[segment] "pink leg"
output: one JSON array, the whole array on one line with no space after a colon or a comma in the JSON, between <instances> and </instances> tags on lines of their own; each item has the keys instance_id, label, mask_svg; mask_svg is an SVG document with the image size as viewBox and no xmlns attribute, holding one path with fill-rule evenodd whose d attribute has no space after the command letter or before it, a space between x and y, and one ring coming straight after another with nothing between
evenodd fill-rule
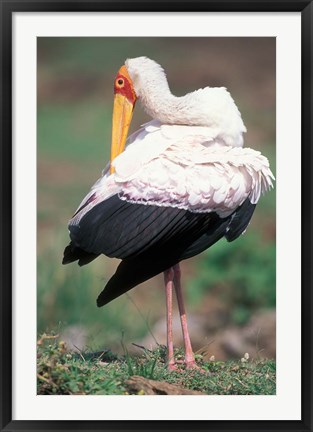
<instances>
[{"instance_id":1,"label":"pink leg","mask_svg":"<svg viewBox=\"0 0 313 432\"><path fill-rule=\"evenodd\" d=\"M166 292L166 298L167 320L167 345L168 353L167 351L168 367L169 370L176 370L176 367L174 355L173 339L172 326L172 300L173 284L174 272L172 267L164 272L164 277Z\"/></svg>"},{"instance_id":2,"label":"pink leg","mask_svg":"<svg viewBox=\"0 0 313 432\"><path fill-rule=\"evenodd\" d=\"M185 361L187 369L197 368L195 361L194 354L192 348L189 334L188 330L186 314L184 304L181 286L181 272L179 264L177 264L173 267L174 273L174 280L175 288L180 316L183 335L185 348Z\"/></svg>"}]
</instances>

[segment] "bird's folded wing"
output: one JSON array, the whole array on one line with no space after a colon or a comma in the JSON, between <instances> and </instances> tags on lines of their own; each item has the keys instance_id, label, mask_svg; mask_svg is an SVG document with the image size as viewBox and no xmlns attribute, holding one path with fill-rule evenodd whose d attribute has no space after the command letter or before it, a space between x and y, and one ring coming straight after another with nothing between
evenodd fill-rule
<instances>
[{"instance_id":1,"label":"bird's folded wing","mask_svg":"<svg viewBox=\"0 0 313 432\"><path fill-rule=\"evenodd\" d=\"M102 306L142 282L164 271L182 260L196 255L211 246L224 236L230 241L238 237L247 227L255 207L248 199L229 217L221 218L215 213L194 213L176 208L152 206L140 204L131 204L120 200L117 196L113 196L95 207L83 217L79 225L70 227L72 241L65 251L65 263L79 259L79 264L84 265L101 253L123 259L116 272L98 298L97 302L98 306Z\"/></svg>"}]
</instances>

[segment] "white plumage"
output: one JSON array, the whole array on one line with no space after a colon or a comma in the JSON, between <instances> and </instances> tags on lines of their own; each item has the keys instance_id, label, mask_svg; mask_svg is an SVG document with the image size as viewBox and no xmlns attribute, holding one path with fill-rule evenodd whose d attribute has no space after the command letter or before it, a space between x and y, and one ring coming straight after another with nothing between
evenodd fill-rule
<instances>
[{"instance_id":1,"label":"white plumage","mask_svg":"<svg viewBox=\"0 0 313 432\"><path fill-rule=\"evenodd\" d=\"M168 137L163 133L161 124L152 131L147 132L148 124L132 143L125 152L116 159L114 164L115 168L114 181L119 187L119 193L121 198L131 202L177 207L195 212L215 212L222 217L226 217L249 197L252 204L256 204L261 194L267 191L272 185L273 176L269 168L268 160L258 152L248 148L244 149L217 144L213 137L210 141L203 128L168 126L164 129L173 129L173 134Z\"/></svg>"}]
</instances>

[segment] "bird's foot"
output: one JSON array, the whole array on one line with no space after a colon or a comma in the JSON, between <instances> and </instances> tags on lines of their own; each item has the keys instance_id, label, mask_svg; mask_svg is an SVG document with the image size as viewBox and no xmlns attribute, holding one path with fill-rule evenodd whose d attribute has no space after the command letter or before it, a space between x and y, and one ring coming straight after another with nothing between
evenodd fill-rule
<instances>
[{"instance_id":1,"label":"bird's foot","mask_svg":"<svg viewBox=\"0 0 313 432\"><path fill-rule=\"evenodd\" d=\"M179 372L180 370L177 365L176 363L169 363L167 366L168 371L172 371Z\"/></svg>"},{"instance_id":2,"label":"bird's foot","mask_svg":"<svg viewBox=\"0 0 313 432\"><path fill-rule=\"evenodd\" d=\"M192 361L187 361L185 362L186 370L194 370L198 371L202 373L207 373L207 371L203 369L199 366L198 366L194 360Z\"/></svg>"}]
</instances>

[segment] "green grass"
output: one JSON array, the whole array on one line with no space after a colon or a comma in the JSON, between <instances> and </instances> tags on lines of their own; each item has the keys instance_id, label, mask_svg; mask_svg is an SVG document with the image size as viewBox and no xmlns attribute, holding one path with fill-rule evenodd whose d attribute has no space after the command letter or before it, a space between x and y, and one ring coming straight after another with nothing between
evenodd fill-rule
<instances>
[{"instance_id":1,"label":"green grass","mask_svg":"<svg viewBox=\"0 0 313 432\"><path fill-rule=\"evenodd\" d=\"M195 370L183 370L179 372L169 372L166 367L165 347L161 346L153 352L146 350L138 357L131 357L125 350L125 355L120 357L115 356L110 352L100 352L96 353L82 352L78 354L67 352L64 342L43 335L38 344L37 387L37 393L44 395L72 395L76 394L85 395L126 395L130 393L126 382L131 376L138 375L146 378L171 383L192 390L197 390L209 395L274 395L276 391L276 363L272 360L242 360L222 362L205 362L199 354L196 361L201 367L203 372ZM182 358L182 351L176 351L176 357ZM140 391L136 394L145 394Z\"/></svg>"}]
</instances>

